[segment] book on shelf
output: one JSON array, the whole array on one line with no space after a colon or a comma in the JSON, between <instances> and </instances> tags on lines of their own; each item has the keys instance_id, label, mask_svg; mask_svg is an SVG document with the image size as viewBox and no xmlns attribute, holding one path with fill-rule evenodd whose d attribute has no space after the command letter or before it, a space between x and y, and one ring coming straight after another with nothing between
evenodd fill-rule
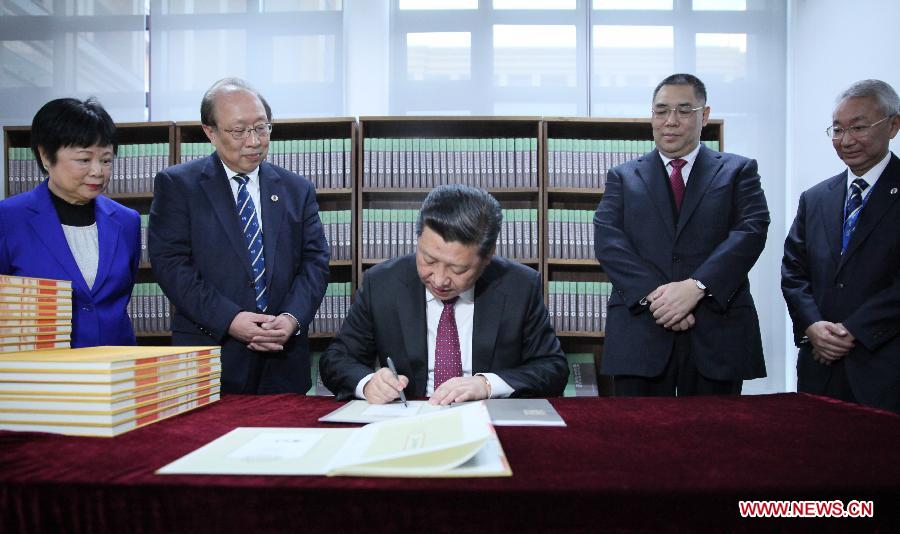
<instances>
[{"instance_id":1,"label":"book on shelf","mask_svg":"<svg viewBox=\"0 0 900 534\"><path fill-rule=\"evenodd\" d=\"M402 419L373 423L360 428L238 428L158 470L158 474L306 475L397 477L456 477L511 476L512 472L483 403L472 403L458 408Z\"/></svg>"}]
</instances>

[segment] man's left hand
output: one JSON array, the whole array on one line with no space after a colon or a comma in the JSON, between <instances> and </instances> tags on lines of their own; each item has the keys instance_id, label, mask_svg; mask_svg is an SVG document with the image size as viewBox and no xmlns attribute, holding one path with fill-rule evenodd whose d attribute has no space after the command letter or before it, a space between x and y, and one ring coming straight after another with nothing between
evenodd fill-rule
<instances>
[{"instance_id":1,"label":"man's left hand","mask_svg":"<svg viewBox=\"0 0 900 534\"><path fill-rule=\"evenodd\" d=\"M704 296L704 292L696 286L696 281L688 279L680 282L672 282L658 287L650 296L650 310L653 314L657 324L667 329L679 324L695 308L697 304Z\"/></svg>"},{"instance_id":2,"label":"man's left hand","mask_svg":"<svg viewBox=\"0 0 900 534\"><path fill-rule=\"evenodd\" d=\"M456 377L448 380L441 384L429 399L429 403L435 405L448 405L452 403L486 399L489 395L489 390L486 383L486 379L480 376L462 377Z\"/></svg>"},{"instance_id":3,"label":"man's left hand","mask_svg":"<svg viewBox=\"0 0 900 534\"><path fill-rule=\"evenodd\" d=\"M269 321L260 323L260 328L266 332L263 334L254 336L248 346L252 350L263 352L273 352L283 350L284 346L290 338L297 330L299 326L295 320L289 315L283 314L275 317Z\"/></svg>"}]
</instances>

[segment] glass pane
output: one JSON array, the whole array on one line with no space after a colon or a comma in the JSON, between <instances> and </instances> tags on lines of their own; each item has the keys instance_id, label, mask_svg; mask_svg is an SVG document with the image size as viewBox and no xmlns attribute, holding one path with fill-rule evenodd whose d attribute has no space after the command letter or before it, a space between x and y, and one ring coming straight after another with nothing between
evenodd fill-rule
<instances>
[{"instance_id":1,"label":"glass pane","mask_svg":"<svg viewBox=\"0 0 900 534\"><path fill-rule=\"evenodd\" d=\"M399 0L399 9L404 10L431 10L454 9L478 9L478 0Z\"/></svg>"},{"instance_id":2,"label":"glass pane","mask_svg":"<svg viewBox=\"0 0 900 534\"><path fill-rule=\"evenodd\" d=\"M87 32L75 34L76 47L73 72L76 83L76 90L80 92L143 92L146 54L146 41L144 32Z\"/></svg>"},{"instance_id":3,"label":"glass pane","mask_svg":"<svg viewBox=\"0 0 900 534\"><path fill-rule=\"evenodd\" d=\"M567 25L494 25L493 30L494 58L494 85L501 87L508 86L531 87L575 87L577 83L576 54L576 27Z\"/></svg>"},{"instance_id":4,"label":"glass pane","mask_svg":"<svg viewBox=\"0 0 900 534\"><path fill-rule=\"evenodd\" d=\"M506 102L501 101L494 104L493 111L495 115L546 116L575 116L579 114L577 104L568 102L536 102L532 101Z\"/></svg>"},{"instance_id":5,"label":"glass pane","mask_svg":"<svg viewBox=\"0 0 900 534\"><path fill-rule=\"evenodd\" d=\"M548 9L571 10L576 9L576 0L493 0L493 8L498 10L511 9Z\"/></svg>"},{"instance_id":6,"label":"glass pane","mask_svg":"<svg viewBox=\"0 0 900 534\"><path fill-rule=\"evenodd\" d=\"M736 79L747 77L747 34L740 33L736 34L696 34L695 40L696 46L696 66L698 74L703 79L716 77L724 81L732 81Z\"/></svg>"},{"instance_id":7,"label":"glass pane","mask_svg":"<svg viewBox=\"0 0 900 534\"><path fill-rule=\"evenodd\" d=\"M342 0L261 0L261 12L289 12L312 11L340 11L342 8Z\"/></svg>"},{"instance_id":8,"label":"glass pane","mask_svg":"<svg viewBox=\"0 0 900 534\"><path fill-rule=\"evenodd\" d=\"M673 6L673 0L593 0L593 9L602 10L672 10Z\"/></svg>"},{"instance_id":9,"label":"glass pane","mask_svg":"<svg viewBox=\"0 0 900 534\"><path fill-rule=\"evenodd\" d=\"M666 76L673 72L674 64L674 43L673 28L669 26L608 26L598 25L593 28L593 53L592 85L602 87L653 87Z\"/></svg>"},{"instance_id":10,"label":"glass pane","mask_svg":"<svg viewBox=\"0 0 900 534\"><path fill-rule=\"evenodd\" d=\"M53 87L53 50L52 41L0 41L0 68L2 72L0 79L0 89Z\"/></svg>"},{"instance_id":11,"label":"glass pane","mask_svg":"<svg viewBox=\"0 0 900 534\"><path fill-rule=\"evenodd\" d=\"M746 0L693 0L692 8L696 11L704 10L715 11L747 11Z\"/></svg>"},{"instance_id":12,"label":"glass pane","mask_svg":"<svg viewBox=\"0 0 900 534\"><path fill-rule=\"evenodd\" d=\"M294 35L272 37L273 59L273 68L272 78L275 83L280 84L308 82L321 83L334 81L336 60L335 35Z\"/></svg>"},{"instance_id":13,"label":"glass pane","mask_svg":"<svg viewBox=\"0 0 900 534\"><path fill-rule=\"evenodd\" d=\"M228 30L202 30L168 31L160 32L159 50L163 57L153 61L165 66L167 75L162 80L154 79L154 87L164 91L197 91L196 104L198 109L200 98L205 90L215 81L227 75L242 77L246 76L247 50L247 39L245 30L230 29ZM211 54L209 50L215 50L216 54Z\"/></svg>"},{"instance_id":14,"label":"glass pane","mask_svg":"<svg viewBox=\"0 0 900 534\"><path fill-rule=\"evenodd\" d=\"M471 34L467 32L432 32L428 33L407 33L407 79L416 81L457 80L471 79Z\"/></svg>"},{"instance_id":15,"label":"glass pane","mask_svg":"<svg viewBox=\"0 0 900 534\"><path fill-rule=\"evenodd\" d=\"M248 0L194 0L190 1L180 0L161 0L162 5L161 10L161 14L212 14L235 13L246 13L248 10Z\"/></svg>"},{"instance_id":16,"label":"glass pane","mask_svg":"<svg viewBox=\"0 0 900 534\"><path fill-rule=\"evenodd\" d=\"M18 1L4 0L0 0L0 16L44 16L53 14L54 0L22 0Z\"/></svg>"},{"instance_id":17,"label":"glass pane","mask_svg":"<svg viewBox=\"0 0 900 534\"><path fill-rule=\"evenodd\" d=\"M143 15L146 11L146 4L144 0L66 0L66 14L80 16L127 15Z\"/></svg>"}]
</instances>

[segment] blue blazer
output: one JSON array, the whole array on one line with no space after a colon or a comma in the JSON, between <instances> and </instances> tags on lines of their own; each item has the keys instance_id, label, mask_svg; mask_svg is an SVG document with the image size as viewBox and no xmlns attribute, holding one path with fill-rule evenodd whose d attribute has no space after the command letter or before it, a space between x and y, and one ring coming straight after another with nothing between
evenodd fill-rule
<instances>
[{"instance_id":1,"label":"blue blazer","mask_svg":"<svg viewBox=\"0 0 900 534\"><path fill-rule=\"evenodd\" d=\"M299 321L301 334L291 338L280 353L262 353L249 350L244 343L228 336L228 327L240 311L255 311L255 292L250 262L233 195L220 158L215 153L208 157L168 168L157 175L150 214L149 251L155 277L175 308L172 321L173 345L221 345L223 393L304 393L309 389L311 380L307 331L326 289L329 275L329 251L320 220L314 187L309 180L263 161L259 171L263 238L270 314L290 313Z\"/></svg>"},{"instance_id":2,"label":"blue blazer","mask_svg":"<svg viewBox=\"0 0 900 534\"><path fill-rule=\"evenodd\" d=\"M96 198L95 213L99 244L99 258L98 271L93 287L88 288L67 242L45 179L34 190L11 197L0 202L0 273L71 281L73 289L73 326L71 347L113 345L135 345L135 338L127 307L135 280L140 258L140 217L137 212L101 195Z\"/></svg>"},{"instance_id":3,"label":"blue blazer","mask_svg":"<svg viewBox=\"0 0 900 534\"><path fill-rule=\"evenodd\" d=\"M816 185L801 195L796 217L785 241L782 269L782 290L793 322L794 340L800 348L797 365L799 391L823 394L830 375L829 367L813 361L810 344L803 342L807 326L821 320L842 323L856 339L856 347L844 358L848 381L856 399L861 403L900 412L900 159L892 154L888 165L876 183L862 211L846 251L841 255L843 212L847 188L847 171L843 172Z\"/></svg>"},{"instance_id":4,"label":"blue blazer","mask_svg":"<svg viewBox=\"0 0 900 534\"><path fill-rule=\"evenodd\" d=\"M676 333L656 324L651 312L639 302L661 284L693 278L706 284L711 296L702 299L693 312L697 323L688 332L691 353L702 376L716 380L745 380L766 376L757 312L749 288L748 273L763 250L770 218L755 161L738 155L715 152L701 146L688 180L680 213L675 213L666 172L657 150L609 170L606 188L595 215L595 253L614 287L608 302L606 334L600 371L613 375L659 376L672 353Z\"/></svg>"}]
</instances>

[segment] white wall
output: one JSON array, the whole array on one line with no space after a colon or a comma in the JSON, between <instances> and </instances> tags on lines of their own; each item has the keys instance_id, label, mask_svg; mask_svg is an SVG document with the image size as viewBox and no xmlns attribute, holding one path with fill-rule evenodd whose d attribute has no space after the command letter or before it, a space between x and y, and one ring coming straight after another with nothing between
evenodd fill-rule
<instances>
[{"instance_id":1,"label":"white wall","mask_svg":"<svg viewBox=\"0 0 900 534\"><path fill-rule=\"evenodd\" d=\"M854 81L870 78L882 79L900 92L900 54L897 46L898 24L900 20L900 3L892 0L792 0L788 11L787 178L785 182L786 214L778 237L782 242L793 220L800 194L813 185L842 171L845 167L836 155L823 130L831 124L831 116L836 96ZM786 375L791 378L786 387L792 391L796 386L796 354L791 339L786 337ZM900 141L895 138L890 145L895 154L900 153ZM783 304L787 332L791 331L786 309ZM770 241L777 237L770 231Z\"/></svg>"}]
</instances>

